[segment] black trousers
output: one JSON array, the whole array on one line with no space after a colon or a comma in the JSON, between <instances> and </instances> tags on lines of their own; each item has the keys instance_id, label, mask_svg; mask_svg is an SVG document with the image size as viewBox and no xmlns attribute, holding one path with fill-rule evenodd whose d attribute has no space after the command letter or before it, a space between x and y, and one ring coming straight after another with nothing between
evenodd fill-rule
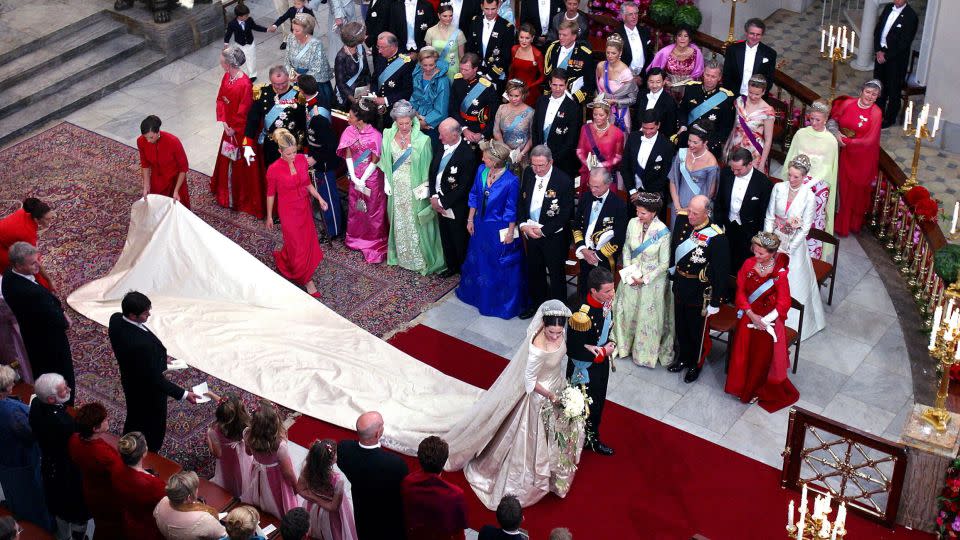
<instances>
[{"instance_id":1,"label":"black trousers","mask_svg":"<svg viewBox=\"0 0 960 540\"><path fill-rule=\"evenodd\" d=\"M537 307L547 300L552 299L566 301L565 263L568 252L568 242L565 232L548 235L539 239L526 239L526 252L528 287L533 307ZM547 279L549 275L549 286Z\"/></svg>"},{"instance_id":2,"label":"black trousers","mask_svg":"<svg viewBox=\"0 0 960 540\"><path fill-rule=\"evenodd\" d=\"M599 440L599 429L601 421L602 413L605 403L610 370L609 359L605 358L603 362L599 363L594 363L589 366L588 371L590 382L586 385L587 393L592 400L588 417L587 432L595 442ZM566 373L568 381L574 372L574 365L572 361L568 359Z\"/></svg>"},{"instance_id":3,"label":"black trousers","mask_svg":"<svg viewBox=\"0 0 960 540\"><path fill-rule=\"evenodd\" d=\"M438 215L439 229L443 251L447 269L459 274L467 253L469 237L466 226L467 209L454 208L455 219L449 219Z\"/></svg>"},{"instance_id":4,"label":"black trousers","mask_svg":"<svg viewBox=\"0 0 960 540\"><path fill-rule=\"evenodd\" d=\"M900 110L902 89L905 83L908 66L909 58L901 58L888 56L883 64L875 63L874 78L880 80L883 86L881 94L876 103L883 112L883 120L884 124L896 123Z\"/></svg>"},{"instance_id":5,"label":"black trousers","mask_svg":"<svg viewBox=\"0 0 960 540\"><path fill-rule=\"evenodd\" d=\"M675 358L684 368L701 367L705 356L703 352L704 323L705 319L701 314L703 305L685 305L678 301L675 305L675 323L676 335Z\"/></svg>"},{"instance_id":6,"label":"black trousers","mask_svg":"<svg viewBox=\"0 0 960 540\"><path fill-rule=\"evenodd\" d=\"M149 450L153 452L160 452L165 436L167 417L167 395L162 395L162 404L158 399L156 403L145 404L135 404L131 407L128 403L126 417L123 430L124 433L139 431L144 435Z\"/></svg>"}]
</instances>

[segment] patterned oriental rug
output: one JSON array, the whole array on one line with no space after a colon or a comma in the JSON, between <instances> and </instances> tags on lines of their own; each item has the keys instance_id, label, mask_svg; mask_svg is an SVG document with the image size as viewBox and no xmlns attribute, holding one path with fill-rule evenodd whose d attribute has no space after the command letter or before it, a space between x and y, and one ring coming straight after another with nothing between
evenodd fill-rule
<instances>
[{"instance_id":1,"label":"patterned oriental rug","mask_svg":"<svg viewBox=\"0 0 960 540\"><path fill-rule=\"evenodd\" d=\"M62 300L77 287L105 275L116 262L126 238L130 206L141 194L139 162L136 149L65 122L0 152L0 216L14 211L25 197L34 196L48 203L58 212L54 224L40 234L40 248L44 267L51 276ZM424 276L395 267L365 264L361 255L336 242L322 245L326 257L314 278L327 306L373 334L383 336L401 328L453 288L458 281ZM75 323L69 332L76 372L78 404L100 400L110 411L111 431L120 434L125 413L119 375L106 333L106 329L67 308ZM254 217L218 207L209 191L209 177L192 170L187 174L193 212L268 266L275 269L271 251L282 243L279 227L269 232ZM199 406L170 402L167 435L161 454L205 475L212 475L212 463L204 441L206 427L213 419L213 405ZM170 379L185 386L206 380L214 393L236 392L252 407L257 398L195 369L171 373Z\"/></svg>"}]
</instances>

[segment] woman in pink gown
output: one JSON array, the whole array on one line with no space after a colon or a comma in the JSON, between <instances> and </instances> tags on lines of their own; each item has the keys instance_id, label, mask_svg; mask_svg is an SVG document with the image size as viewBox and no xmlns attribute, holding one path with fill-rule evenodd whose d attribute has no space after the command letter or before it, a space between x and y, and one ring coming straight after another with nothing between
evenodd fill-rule
<instances>
[{"instance_id":1,"label":"woman in pink gown","mask_svg":"<svg viewBox=\"0 0 960 540\"><path fill-rule=\"evenodd\" d=\"M878 172L882 111L875 103L881 91L879 80L870 80L862 86L859 98L841 97L834 101L828 129L833 132L839 142L840 148L838 171L839 188L834 231L838 236L844 237L851 233L858 234L870 205L873 184L876 180Z\"/></svg>"},{"instance_id":2,"label":"woman in pink gown","mask_svg":"<svg viewBox=\"0 0 960 540\"><path fill-rule=\"evenodd\" d=\"M382 135L371 124L375 119L375 112L364 108L358 104L354 104L351 108L348 121L350 125L343 131L337 151L337 155L345 159L351 183L348 195L348 218L345 245L352 249L361 251L367 263L376 264L386 261L389 230L387 214L387 197L383 190L383 174L376 165L380 158L382 150Z\"/></svg>"},{"instance_id":3,"label":"woman in pink gown","mask_svg":"<svg viewBox=\"0 0 960 540\"><path fill-rule=\"evenodd\" d=\"M307 501L306 508L310 517L309 538L320 540L358 540L353 511L352 495L349 482L336 465L336 441L329 439L315 441L310 448L299 479L298 492Z\"/></svg>"},{"instance_id":4,"label":"woman in pink gown","mask_svg":"<svg viewBox=\"0 0 960 540\"><path fill-rule=\"evenodd\" d=\"M311 197L319 202L321 210L326 211L327 205L313 184L309 176L310 164L306 155L297 153L297 139L284 128L277 128L272 136L279 146L281 157L267 168L267 215L264 222L267 229L272 230L274 226L273 217L274 202L279 196L278 209L281 219L281 229L284 241L283 248L273 254L279 273L296 284L304 287L311 296L321 297L312 278L323 258L323 252L320 247L312 210Z\"/></svg>"},{"instance_id":5,"label":"woman in pink gown","mask_svg":"<svg viewBox=\"0 0 960 540\"><path fill-rule=\"evenodd\" d=\"M623 156L624 140L624 134L619 128L612 124L611 105L607 102L604 94L600 93L587 107L591 110L593 121L587 123L582 126L576 152L581 164L579 175L575 182L578 195L586 191L588 186L590 168L602 167L615 176ZM610 187L616 191L617 187L616 183Z\"/></svg>"},{"instance_id":6,"label":"woman in pink gown","mask_svg":"<svg viewBox=\"0 0 960 540\"><path fill-rule=\"evenodd\" d=\"M283 516L287 511L300 505L297 493L297 478L287 446L286 431L278 412L271 403L263 401L259 410L252 415L251 426L245 429L243 436L247 454L253 457L251 476L241 497L242 501L256 505L275 516Z\"/></svg>"},{"instance_id":7,"label":"woman in pink gown","mask_svg":"<svg viewBox=\"0 0 960 540\"><path fill-rule=\"evenodd\" d=\"M791 298L788 276L789 255L778 253L780 238L772 233L762 232L753 237L751 248L755 256L748 258L738 272L735 302L742 315L738 322L733 341L725 391L736 396L744 403L759 402L760 406L771 413L790 405L798 400L800 394L786 376L790 364L785 334L785 322L791 306ZM772 328L773 336L766 328Z\"/></svg>"},{"instance_id":8,"label":"woman in pink gown","mask_svg":"<svg viewBox=\"0 0 960 540\"><path fill-rule=\"evenodd\" d=\"M249 479L253 460L246 452L242 433L250 424L250 416L244 404L236 395L228 394L220 402L215 413L216 421L208 427L207 436L208 447L216 460L215 474L211 481L238 497L242 496L243 490Z\"/></svg>"}]
</instances>

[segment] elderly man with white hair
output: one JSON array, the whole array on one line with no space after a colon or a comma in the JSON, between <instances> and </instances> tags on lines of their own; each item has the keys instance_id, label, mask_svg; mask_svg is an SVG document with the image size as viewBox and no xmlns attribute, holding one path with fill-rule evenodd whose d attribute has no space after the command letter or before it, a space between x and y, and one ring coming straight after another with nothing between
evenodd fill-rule
<instances>
[{"instance_id":1,"label":"elderly man with white hair","mask_svg":"<svg viewBox=\"0 0 960 540\"><path fill-rule=\"evenodd\" d=\"M434 153L427 179L429 183L431 207L440 215L439 230L447 269L439 277L449 277L459 273L466 258L469 236L466 226L469 212L468 205L468 197L478 165L476 155L468 144L462 140L460 123L455 118L447 118L438 125L438 133L443 151Z\"/></svg>"},{"instance_id":2,"label":"elderly man with white hair","mask_svg":"<svg viewBox=\"0 0 960 540\"><path fill-rule=\"evenodd\" d=\"M67 443L77 428L76 423L67 411L65 405L71 398L71 388L60 374L46 373L36 380L34 388L36 396L30 405L29 424L41 454L40 469L48 510L56 518L57 536L58 540L83 539L90 515L84 504L80 472L69 455Z\"/></svg>"},{"instance_id":3,"label":"elderly man with white hair","mask_svg":"<svg viewBox=\"0 0 960 540\"><path fill-rule=\"evenodd\" d=\"M71 388L75 387L74 370L70 346L66 333L72 321L65 312L61 302L53 293L37 282L36 275L40 269L37 248L26 242L16 242L9 249L10 268L4 273L0 289L3 297L17 319L26 351L29 358L34 376L50 373L58 373L64 377Z\"/></svg>"}]
</instances>

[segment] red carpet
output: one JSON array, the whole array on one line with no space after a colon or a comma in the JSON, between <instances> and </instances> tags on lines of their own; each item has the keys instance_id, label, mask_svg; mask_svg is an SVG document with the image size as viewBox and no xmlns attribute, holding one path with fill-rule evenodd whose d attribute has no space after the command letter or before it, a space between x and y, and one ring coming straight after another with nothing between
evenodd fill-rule
<instances>
[{"instance_id":1,"label":"red carpet","mask_svg":"<svg viewBox=\"0 0 960 540\"><path fill-rule=\"evenodd\" d=\"M780 489L778 470L610 402L604 410L604 441L616 449L616 456L606 458L585 451L572 489L566 500L550 495L525 511L524 526L535 540L545 539L552 527L569 527L577 540L622 539L658 539L685 540L698 532L713 540L776 540L785 538L786 510L789 499L799 499L799 493ZM421 324L389 340L394 346L449 375L486 389L505 366L507 360ZM289 432L290 440L307 447L315 438L353 438L355 433L308 417L300 417ZM905 529L888 530L852 515L848 520L849 540L908 539L930 539L934 536ZM443 476L463 488L467 494L470 526L475 529L496 522L494 514L481 505L460 472ZM406 458L412 470L418 467L415 458Z\"/></svg>"}]
</instances>

